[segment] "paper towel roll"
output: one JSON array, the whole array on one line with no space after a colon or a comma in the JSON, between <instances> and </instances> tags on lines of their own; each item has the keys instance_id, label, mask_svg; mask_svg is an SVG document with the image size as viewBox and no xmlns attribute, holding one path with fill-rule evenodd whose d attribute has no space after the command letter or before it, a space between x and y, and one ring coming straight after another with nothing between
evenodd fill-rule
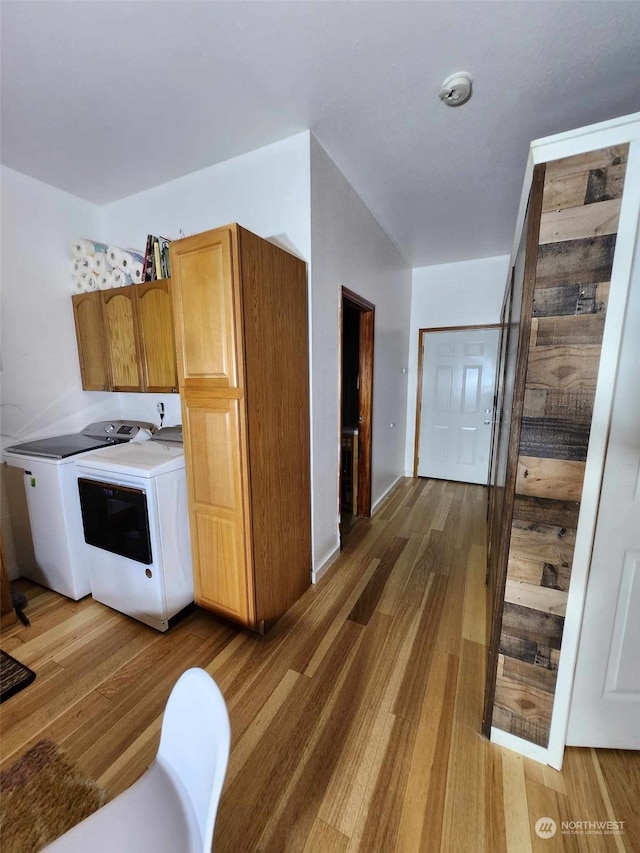
<instances>
[{"instance_id":1,"label":"paper towel roll","mask_svg":"<svg viewBox=\"0 0 640 853\"><path fill-rule=\"evenodd\" d=\"M104 271L97 276L98 288L101 290L107 290L114 287L113 280L113 275L111 271Z\"/></svg>"},{"instance_id":2,"label":"paper towel roll","mask_svg":"<svg viewBox=\"0 0 640 853\"><path fill-rule=\"evenodd\" d=\"M121 250L119 260L118 267L128 273L134 263L142 263L144 259L143 254L135 250Z\"/></svg>"},{"instance_id":3,"label":"paper towel roll","mask_svg":"<svg viewBox=\"0 0 640 853\"><path fill-rule=\"evenodd\" d=\"M76 258L73 263L73 268L74 274L78 275L87 274L93 270L92 261L90 256L85 256L80 258Z\"/></svg>"},{"instance_id":4,"label":"paper towel roll","mask_svg":"<svg viewBox=\"0 0 640 853\"><path fill-rule=\"evenodd\" d=\"M85 239L78 239L73 244L72 248L73 256L76 258L91 256L100 251L104 252L107 251L107 245L102 243Z\"/></svg>"},{"instance_id":5,"label":"paper towel roll","mask_svg":"<svg viewBox=\"0 0 640 853\"><path fill-rule=\"evenodd\" d=\"M122 250L115 246L109 246L106 253L107 254L107 258L112 267L116 268L121 266L120 261Z\"/></svg>"},{"instance_id":6,"label":"paper towel roll","mask_svg":"<svg viewBox=\"0 0 640 853\"><path fill-rule=\"evenodd\" d=\"M111 265L109 262L106 252L98 252L93 257L93 271L98 275L111 271Z\"/></svg>"},{"instance_id":7,"label":"paper towel roll","mask_svg":"<svg viewBox=\"0 0 640 853\"><path fill-rule=\"evenodd\" d=\"M86 276L78 275L73 275L72 279L72 283L74 292L79 293L86 292L87 289L85 280Z\"/></svg>"},{"instance_id":8,"label":"paper towel roll","mask_svg":"<svg viewBox=\"0 0 640 853\"><path fill-rule=\"evenodd\" d=\"M90 272L85 278L85 289L89 292L98 290L98 279L96 275Z\"/></svg>"},{"instance_id":9,"label":"paper towel roll","mask_svg":"<svg viewBox=\"0 0 640 853\"><path fill-rule=\"evenodd\" d=\"M142 262L135 262L129 269L128 271L131 277L132 283L141 283L143 280L143 276L144 266Z\"/></svg>"},{"instance_id":10,"label":"paper towel roll","mask_svg":"<svg viewBox=\"0 0 640 853\"><path fill-rule=\"evenodd\" d=\"M112 277L113 287L120 287L125 286L131 284L131 279L129 275L120 269L114 269L112 273Z\"/></svg>"}]
</instances>

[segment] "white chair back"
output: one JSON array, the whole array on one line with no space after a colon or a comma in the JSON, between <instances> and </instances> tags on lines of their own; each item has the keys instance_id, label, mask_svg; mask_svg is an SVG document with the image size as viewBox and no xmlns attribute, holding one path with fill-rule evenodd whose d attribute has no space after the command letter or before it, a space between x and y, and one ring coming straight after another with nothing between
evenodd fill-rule
<instances>
[{"instance_id":1,"label":"white chair back","mask_svg":"<svg viewBox=\"0 0 640 853\"><path fill-rule=\"evenodd\" d=\"M164 714L157 760L168 768L181 782L195 811L203 842L203 851L211 851L215 819L224 781L230 749L230 723L224 698L214 680L203 669L193 668L186 671L176 683L169 697Z\"/></svg>"},{"instance_id":2,"label":"white chair back","mask_svg":"<svg viewBox=\"0 0 640 853\"><path fill-rule=\"evenodd\" d=\"M224 698L214 681L204 670L195 668L186 671L178 680L169 697L164 713L159 750L153 763L140 779L114 799L62 835L44 849L49 853L182 853L211 853L215 819L224 781L230 748L230 726Z\"/></svg>"}]
</instances>

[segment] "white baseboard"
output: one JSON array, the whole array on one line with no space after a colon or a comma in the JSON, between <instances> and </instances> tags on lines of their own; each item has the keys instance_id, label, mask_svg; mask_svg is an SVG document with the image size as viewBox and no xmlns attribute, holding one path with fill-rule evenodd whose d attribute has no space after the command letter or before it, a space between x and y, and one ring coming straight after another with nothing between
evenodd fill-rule
<instances>
[{"instance_id":1,"label":"white baseboard","mask_svg":"<svg viewBox=\"0 0 640 853\"><path fill-rule=\"evenodd\" d=\"M505 747L522 755L545 765L548 765L548 750L519 737L492 726L490 740L498 746Z\"/></svg>"},{"instance_id":2,"label":"white baseboard","mask_svg":"<svg viewBox=\"0 0 640 853\"><path fill-rule=\"evenodd\" d=\"M400 480L404 478L405 474L401 474L403 475L398 476L394 482L390 485L380 498L373 504L372 509L372 516L376 511L380 505L387 497L390 493L396 486Z\"/></svg>"},{"instance_id":3,"label":"white baseboard","mask_svg":"<svg viewBox=\"0 0 640 853\"><path fill-rule=\"evenodd\" d=\"M340 545L338 544L334 551L324 560L318 568L312 569L311 576L311 583L313 584L317 583L324 574L340 555Z\"/></svg>"},{"instance_id":4,"label":"white baseboard","mask_svg":"<svg viewBox=\"0 0 640 853\"><path fill-rule=\"evenodd\" d=\"M339 543L332 553L322 562L318 568L312 569L311 576L311 580L312 584L317 583L324 574L340 555L340 547ZM376 512L378 508L384 501L396 486L400 480L404 478L405 474L402 474L391 484L383 494L375 503L372 507L372 516Z\"/></svg>"}]
</instances>

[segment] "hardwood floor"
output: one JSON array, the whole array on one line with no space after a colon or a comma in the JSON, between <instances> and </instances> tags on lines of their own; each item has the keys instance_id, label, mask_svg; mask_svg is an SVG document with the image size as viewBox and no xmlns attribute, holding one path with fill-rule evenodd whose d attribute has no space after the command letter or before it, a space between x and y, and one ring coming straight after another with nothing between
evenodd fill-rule
<instances>
[{"instance_id":1,"label":"hardwood floor","mask_svg":"<svg viewBox=\"0 0 640 853\"><path fill-rule=\"evenodd\" d=\"M640 851L640 759L637 753L568 748L562 774L491 744L479 735L485 676L485 492L481 487L427 480L404 479L372 519L357 521L337 564L262 638L243 632L198 609L164 635L88 599L76 603L24 581L31 627L15 625L2 632L1 647L38 672L35 683L0 707L2 767L43 736L51 738L114 796L139 777L156 752L164 703L177 676L190 665L204 666L219 683L230 709L233 746L215 834L215 853L290 851L340 853L347 851L478 853L553 851ZM623 835L562 834L560 821L608 821L625 821ZM543 816L558 821L558 833L550 840L537 837L533 824Z\"/></svg>"}]
</instances>

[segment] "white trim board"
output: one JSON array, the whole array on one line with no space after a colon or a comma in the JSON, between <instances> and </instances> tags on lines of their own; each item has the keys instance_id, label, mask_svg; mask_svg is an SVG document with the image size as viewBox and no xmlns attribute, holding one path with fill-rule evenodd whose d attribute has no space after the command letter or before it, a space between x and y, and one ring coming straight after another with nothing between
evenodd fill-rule
<instances>
[{"instance_id":1,"label":"white trim board","mask_svg":"<svg viewBox=\"0 0 640 853\"><path fill-rule=\"evenodd\" d=\"M381 497L377 499L375 503L372 507L372 517L378 510L378 509L391 492L405 475L399 475L396 479L387 489L382 495ZM413 474L409 474L408 477L413 478Z\"/></svg>"},{"instance_id":2,"label":"white trim board","mask_svg":"<svg viewBox=\"0 0 640 853\"><path fill-rule=\"evenodd\" d=\"M339 544L327 558L326 557L317 569L312 569L311 576L311 584L317 583L320 579L336 560L340 555L341 549ZM402 479L406 476L412 477L413 475L407 475L401 474L395 480L375 503L372 508L372 516L377 512L381 505L398 483Z\"/></svg>"},{"instance_id":3,"label":"white trim board","mask_svg":"<svg viewBox=\"0 0 640 853\"><path fill-rule=\"evenodd\" d=\"M640 139L640 112L550 136L531 141L531 148L534 163L541 163L600 149L601 148Z\"/></svg>"},{"instance_id":4,"label":"white trim board","mask_svg":"<svg viewBox=\"0 0 640 853\"><path fill-rule=\"evenodd\" d=\"M521 738L497 728L491 727L490 741L498 746L509 749L531 759L543 764L548 764L548 753L547 749Z\"/></svg>"},{"instance_id":5,"label":"white trim board","mask_svg":"<svg viewBox=\"0 0 640 853\"><path fill-rule=\"evenodd\" d=\"M338 545L320 565L319 567L311 570L311 583L316 584L325 573L337 559L340 555L341 551L339 543Z\"/></svg>"}]
</instances>

